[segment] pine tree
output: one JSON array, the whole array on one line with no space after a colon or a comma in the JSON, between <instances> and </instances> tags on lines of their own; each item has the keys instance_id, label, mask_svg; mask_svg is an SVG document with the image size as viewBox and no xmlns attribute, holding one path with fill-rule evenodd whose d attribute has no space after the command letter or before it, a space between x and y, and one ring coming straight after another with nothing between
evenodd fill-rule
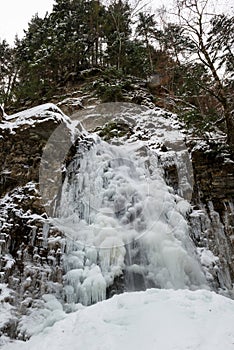
<instances>
[{"instance_id":1,"label":"pine tree","mask_svg":"<svg viewBox=\"0 0 234 350\"><path fill-rule=\"evenodd\" d=\"M127 42L129 41L132 30L131 29L131 10L128 2L124 2L121 0L114 0L109 6L107 12L104 29L105 38L107 43L107 60L108 64L117 68L117 70L123 69L126 61L126 50Z\"/></svg>"},{"instance_id":2,"label":"pine tree","mask_svg":"<svg viewBox=\"0 0 234 350\"><path fill-rule=\"evenodd\" d=\"M49 89L53 88L54 72L51 68L52 64L50 48L47 43L49 28L49 21L47 16L43 19L35 15L29 24L28 30L25 33L25 37L21 40L17 40L16 45L16 61L19 68L18 81L15 92L16 96L18 100L27 100L25 99L37 100L43 97Z\"/></svg>"},{"instance_id":3,"label":"pine tree","mask_svg":"<svg viewBox=\"0 0 234 350\"><path fill-rule=\"evenodd\" d=\"M8 43L4 40L0 43L0 104L5 105L6 107L10 104L13 97L13 93L16 82L17 74L17 69L15 59L15 52L14 48L11 48Z\"/></svg>"},{"instance_id":4,"label":"pine tree","mask_svg":"<svg viewBox=\"0 0 234 350\"><path fill-rule=\"evenodd\" d=\"M140 38L141 36L142 40L146 46L147 49L149 62L150 66L150 70L153 72L154 69L152 57L152 52L153 48L150 44L150 40L155 37L156 26L157 24L154 17L154 14L151 15L151 14L140 12L138 16L138 24L136 28L136 33Z\"/></svg>"}]
</instances>

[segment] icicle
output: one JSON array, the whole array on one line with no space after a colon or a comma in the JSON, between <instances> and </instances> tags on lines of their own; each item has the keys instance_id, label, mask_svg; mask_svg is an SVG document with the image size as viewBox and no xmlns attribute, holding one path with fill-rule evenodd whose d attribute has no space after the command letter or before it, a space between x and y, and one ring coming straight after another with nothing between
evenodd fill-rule
<instances>
[{"instance_id":1,"label":"icicle","mask_svg":"<svg viewBox=\"0 0 234 350\"><path fill-rule=\"evenodd\" d=\"M185 217L190 208L189 203L179 196L172 193L165 182L155 154L146 148L144 160L137 156L139 149L134 145L114 146L99 140L89 151L84 151L79 161L75 158L63 187L59 211L60 215L56 222L67 236L66 255L64 259L65 281L65 292L67 301L81 302L86 305L96 302L105 298L107 287L112 285L117 277L126 274L126 290L143 289L155 286L162 288L199 288L207 284L189 234L188 226ZM184 178L184 192L189 181Z\"/></svg>"},{"instance_id":2,"label":"icicle","mask_svg":"<svg viewBox=\"0 0 234 350\"><path fill-rule=\"evenodd\" d=\"M47 248L48 244L48 235L49 229L50 227L48 223L44 223L43 226L43 230L42 234L43 238L43 248Z\"/></svg>"}]
</instances>

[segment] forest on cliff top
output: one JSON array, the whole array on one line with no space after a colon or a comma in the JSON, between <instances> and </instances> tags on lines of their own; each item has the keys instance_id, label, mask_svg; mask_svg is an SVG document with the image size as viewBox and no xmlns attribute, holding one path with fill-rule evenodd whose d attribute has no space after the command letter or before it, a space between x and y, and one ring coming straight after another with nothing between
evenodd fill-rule
<instances>
[{"instance_id":1,"label":"forest on cliff top","mask_svg":"<svg viewBox=\"0 0 234 350\"><path fill-rule=\"evenodd\" d=\"M112 0L107 3L97 0L56 0L52 12L47 14L41 19L37 14L32 18L22 39L16 38L13 48L4 39L0 43L0 102L9 113L44 102L51 101L53 96L62 92L70 85L82 85L87 79L92 82L88 89L94 89L102 98L103 102L123 100L123 92L129 89L129 83L133 76L147 81L151 78L151 92L154 97L154 103L159 105L158 98L163 96L164 102L170 100L174 101L164 106L169 109L176 105L176 112L188 126L192 125L203 131L212 131L217 127L227 134L227 142L233 151L234 140L233 97L234 56L233 52L234 40L234 18L232 13L217 13L211 6L211 0L175 0L173 14L164 7L153 13L145 7L142 1L131 3L126 0Z\"/></svg>"}]
</instances>

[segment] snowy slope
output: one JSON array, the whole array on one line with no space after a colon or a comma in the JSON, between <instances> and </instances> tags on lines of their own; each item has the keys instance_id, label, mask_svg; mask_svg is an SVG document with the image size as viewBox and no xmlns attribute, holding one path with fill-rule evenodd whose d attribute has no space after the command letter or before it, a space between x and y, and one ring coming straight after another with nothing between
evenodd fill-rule
<instances>
[{"instance_id":1,"label":"snowy slope","mask_svg":"<svg viewBox=\"0 0 234 350\"><path fill-rule=\"evenodd\" d=\"M18 342L3 346L2 350L68 350L120 350L135 350L139 349L162 350L234 350L234 301L209 291L167 290L150 289L145 292L126 293L82 309L69 315L64 319L58 322L52 328L47 328L41 333L33 337L26 343Z\"/></svg>"}]
</instances>

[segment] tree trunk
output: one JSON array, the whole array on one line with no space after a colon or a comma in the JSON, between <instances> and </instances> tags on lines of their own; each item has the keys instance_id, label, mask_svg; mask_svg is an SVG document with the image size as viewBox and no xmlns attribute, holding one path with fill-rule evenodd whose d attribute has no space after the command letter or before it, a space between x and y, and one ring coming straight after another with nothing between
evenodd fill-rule
<instances>
[{"instance_id":1,"label":"tree trunk","mask_svg":"<svg viewBox=\"0 0 234 350\"><path fill-rule=\"evenodd\" d=\"M229 145L231 150L232 156L234 156L234 114L233 116L234 112L232 111L227 111L229 110L225 111L225 118L227 130L227 141Z\"/></svg>"}]
</instances>

